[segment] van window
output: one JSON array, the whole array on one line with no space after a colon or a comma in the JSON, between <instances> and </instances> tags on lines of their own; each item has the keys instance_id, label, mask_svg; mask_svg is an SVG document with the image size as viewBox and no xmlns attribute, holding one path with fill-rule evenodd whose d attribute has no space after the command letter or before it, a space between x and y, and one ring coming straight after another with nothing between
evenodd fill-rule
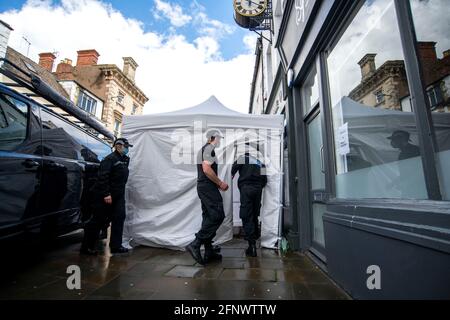
<instances>
[{"instance_id":1,"label":"van window","mask_svg":"<svg viewBox=\"0 0 450 320\"><path fill-rule=\"evenodd\" d=\"M95 155L94 161L90 160L86 160L88 161L97 163L101 161L108 155L112 152L111 147L105 143L100 141L99 140L94 138L95 137L88 136L88 146L93 155Z\"/></svg>"},{"instance_id":2,"label":"van window","mask_svg":"<svg viewBox=\"0 0 450 320\"><path fill-rule=\"evenodd\" d=\"M28 105L7 95L0 94L0 150L9 151L15 151L25 140L27 135L28 113Z\"/></svg>"},{"instance_id":3,"label":"van window","mask_svg":"<svg viewBox=\"0 0 450 320\"><path fill-rule=\"evenodd\" d=\"M41 111L42 131L43 151L43 155L48 156L65 158L79 160L84 160L82 154L82 150L86 148L87 144L87 134L69 123L50 113L44 110Z\"/></svg>"}]
</instances>

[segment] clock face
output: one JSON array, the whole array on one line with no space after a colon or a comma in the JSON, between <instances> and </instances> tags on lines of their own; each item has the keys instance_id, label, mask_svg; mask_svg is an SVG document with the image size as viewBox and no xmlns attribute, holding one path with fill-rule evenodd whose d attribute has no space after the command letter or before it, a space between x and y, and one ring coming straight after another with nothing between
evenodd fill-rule
<instances>
[{"instance_id":1,"label":"clock face","mask_svg":"<svg viewBox=\"0 0 450 320\"><path fill-rule=\"evenodd\" d=\"M234 0L234 7L236 12L243 16L253 17L256 16L260 15L266 10L267 6L267 0Z\"/></svg>"}]
</instances>

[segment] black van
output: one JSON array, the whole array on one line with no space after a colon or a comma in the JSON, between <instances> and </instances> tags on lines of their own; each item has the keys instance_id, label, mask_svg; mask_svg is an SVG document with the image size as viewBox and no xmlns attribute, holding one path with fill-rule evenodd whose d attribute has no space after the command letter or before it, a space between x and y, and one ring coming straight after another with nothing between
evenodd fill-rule
<instances>
[{"instance_id":1,"label":"black van","mask_svg":"<svg viewBox=\"0 0 450 320\"><path fill-rule=\"evenodd\" d=\"M61 115L0 83L0 240L22 235L36 235L56 236L70 232L80 227L84 205L88 200L88 190L95 179L100 161L112 151L110 145L91 132L67 120Z\"/></svg>"}]
</instances>

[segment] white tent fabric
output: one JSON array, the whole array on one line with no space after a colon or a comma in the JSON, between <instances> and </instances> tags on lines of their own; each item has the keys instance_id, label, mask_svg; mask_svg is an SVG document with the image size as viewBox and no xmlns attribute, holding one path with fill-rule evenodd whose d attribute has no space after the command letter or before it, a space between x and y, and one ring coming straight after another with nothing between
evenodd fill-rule
<instances>
[{"instance_id":1,"label":"white tent fabric","mask_svg":"<svg viewBox=\"0 0 450 320\"><path fill-rule=\"evenodd\" d=\"M232 187L231 166L243 149L245 142L253 142L261 144L259 158L267 165L268 184L264 190L261 214L262 229L261 245L266 248L276 248L279 236L279 228L281 212L281 166L282 156L281 149L284 117L277 115L252 115L238 113L223 106L214 96L202 104L179 111L161 114L124 117L123 135L135 146L130 150L130 177L127 186L127 218L125 223L124 242L132 240L135 244L181 250L194 239L196 232L200 229L202 217L200 201L196 191L197 169L196 164L197 154L206 141L205 135L208 130L215 129L220 131L224 137L220 147L216 148L216 154L219 160L219 177ZM220 244L233 239L233 189L222 193L226 218L217 233L214 243Z\"/></svg>"}]
</instances>

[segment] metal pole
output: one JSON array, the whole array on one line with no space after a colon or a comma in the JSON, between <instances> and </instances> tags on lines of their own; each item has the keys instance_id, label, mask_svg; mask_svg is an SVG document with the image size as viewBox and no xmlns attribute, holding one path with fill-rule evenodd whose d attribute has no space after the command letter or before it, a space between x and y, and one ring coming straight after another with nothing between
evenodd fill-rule
<instances>
[{"instance_id":1,"label":"metal pole","mask_svg":"<svg viewBox=\"0 0 450 320\"><path fill-rule=\"evenodd\" d=\"M284 185L283 180L284 172L283 168L284 160L284 125L282 130L281 133L280 156L280 167L279 174L280 178L279 193L279 215L278 236L278 249L280 253L282 248L281 242L282 240L282 230L283 218L282 220L283 214L283 205L282 201L283 189Z\"/></svg>"}]
</instances>

